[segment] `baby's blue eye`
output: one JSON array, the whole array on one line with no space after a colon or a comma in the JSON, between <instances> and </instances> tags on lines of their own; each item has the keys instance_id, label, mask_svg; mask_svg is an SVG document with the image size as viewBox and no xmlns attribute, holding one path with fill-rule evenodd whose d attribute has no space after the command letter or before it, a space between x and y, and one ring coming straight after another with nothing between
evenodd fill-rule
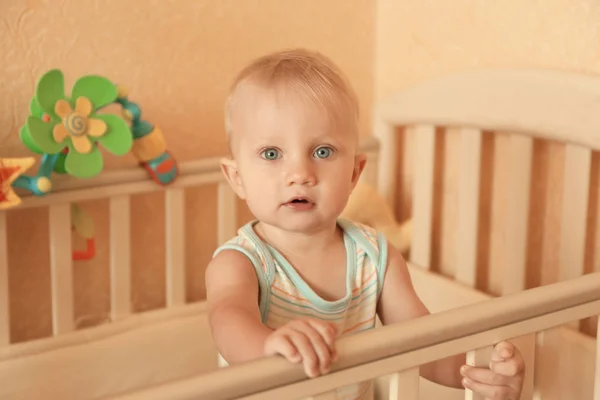
<instances>
[{"instance_id":1,"label":"baby's blue eye","mask_svg":"<svg viewBox=\"0 0 600 400\"><path fill-rule=\"evenodd\" d=\"M327 147L319 147L315 152L315 156L319 158L328 158L331 154L333 151L331 148Z\"/></svg>"},{"instance_id":2,"label":"baby's blue eye","mask_svg":"<svg viewBox=\"0 0 600 400\"><path fill-rule=\"evenodd\" d=\"M262 157L268 160L276 160L279 156L279 154L277 150L275 149L268 149L262 152Z\"/></svg>"}]
</instances>

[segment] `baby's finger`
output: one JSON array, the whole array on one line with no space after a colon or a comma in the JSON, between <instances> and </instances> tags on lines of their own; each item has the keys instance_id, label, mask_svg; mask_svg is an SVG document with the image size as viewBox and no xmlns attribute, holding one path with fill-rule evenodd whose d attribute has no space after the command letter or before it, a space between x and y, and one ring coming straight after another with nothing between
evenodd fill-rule
<instances>
[{"instance_id":1,"label":"baby's finger","mask_svg":"<svg viewBox=\"0 0 600 400\"><path fill-rule=\"evenodd\" d=\"M325 340L317 330L312 326L312 325L306 324L308 325L298 325L294 328L304 335L310 340L313 349L317 356L319 360L320 368L321 373L326 373L330 371L331 365L331 361L332 357L330 348L325 341Z\"/></svg>"},{"instance_id":2,"label":"baby's finger","mask_svg":"<svg viewBox=\"0 0 600 400\"><path fill-rule=\"evenodd\" d=\"M298 331L294 331L289 334L289 338L300 354L301 356L306 374L310 377L314 377L318 376L319 372L319 358L316 353L310 340L307 336L302 333Z\"/></svg>"},{"instance_id":3,"label":"baby's finger","mask_svg":"<svg viewBox=\"0 0 600 400\"><path fill-rule=\"evenodd\" d=\"M524 367L524 363L520 360L514 359L510 359L505 361L492 361L489 368L497 374L509 377L515 377L522 372Z\"/></svg>"},{"instance_id":4,"label":"baby's finger","mask_svg":"<svg viewBox=\"0 0 600 400\"><path fill-rule=\"evenodd\" d=\"M275 339L270 343L266 349L266 355L272 355L279 354L286 358L289 362L296 363L302 361L302 358L296 347L294 346L287 336L281 335Z\"/></svg>"},{"instance_id":5,"label":"baby's finger","mask_svg":"<svg viewBox=\"0 0 600 400\"><path fill-rule=\"evenodd\" d=\"M495 373L489 369L485 368L471 367L464 366L461 369L461 373L464 377L468 378L473 381L488 385L499 386L508 385L510 382L510 378Z\"/></svg>"},{"instance_id":6,"label":"baby's finger","mask_svg":"<svg viewBox=\"0 0 600 400\"><path fill-rule=\"evenodd\" d=\"M494 346L494 353L502 359L507 359L513 356L514 352L514 345L509 342L505 341L501 341ZM492 358L496 361L501 361L499 360L494 358L494 357Z\"/></svg>"},{"instance_id":7,"label":"baby's finger","mask_svg":"<svg viewBox=\"0 0 600 400\"><path fill-rule=\"evenodd\" d=\"M328 346L333 349L337 335L337 327L335 324L319 321L312 321L312 319L309 323L313 328L317 330L324 339Z\"/></svg>"},{"instance_id":8,"label":"baby's finger","mask_svg":"<svg viewBox=\"0 0 600 400\"><path fill-rule=\"evenodd\" d=\"M487 399L517 400L515 391L511 387L505 386L496 386L485 384L480 382L474 381L468 378L463 378L463 386L468 389L472 390L473 392L482 396Z\"/></svg>"},{"instance_id":9,"label":"baby's finger","mask_svg":"<svg viewBox=\"0 0 600 400\"><path fill-rule=\"evenodd\" d=\"M491 361L495 361L499 362L500 361L504 361L504 359L499 353L495 348L491 355Z\"/></svg>"}]
</instances>

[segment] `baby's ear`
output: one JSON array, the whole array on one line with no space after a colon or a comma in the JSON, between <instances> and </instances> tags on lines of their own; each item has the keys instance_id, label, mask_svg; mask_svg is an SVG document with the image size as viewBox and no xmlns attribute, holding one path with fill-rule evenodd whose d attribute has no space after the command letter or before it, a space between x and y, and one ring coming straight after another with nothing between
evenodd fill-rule
<instances>
[{"instance_id":1,"label":"baby's ear","mask_svg":"<svg viewBox=\"0 0 600 400\"><path fill-rule=\"evenodd\" d=\"M354 169L352 177L352 181L353 187L356 185L365 167L367 162L367 158L366 154L362 153L355 155Z\"/></svg>"},{"instance_id":2,"label":"baby's ear","mask_svg":"<svg viewBox=\"0 0 600 400\"><path fill-rule=\"evenodd\" d=\"M221 169L227 180L230 185L234 191L241 199L245 199L245 193L242 182L241 178L238 171L237 163L235 160L228 158L222 158L220 161Z\"/></svg>"}]
</instances>

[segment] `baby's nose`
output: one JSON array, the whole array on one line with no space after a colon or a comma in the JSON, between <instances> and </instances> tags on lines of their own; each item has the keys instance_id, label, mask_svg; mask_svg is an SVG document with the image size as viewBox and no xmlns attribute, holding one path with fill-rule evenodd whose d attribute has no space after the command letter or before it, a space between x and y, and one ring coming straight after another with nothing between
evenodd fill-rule
<instances>
[{"instance_id":1,"label":"baby's nose","mask_svg":"<svg viewBox=\"0 0 600 400\"><path fill-rule=\"evenodd\" d=\"M313 169L309 165L305 164L301 164L296 166L292 169L288 175L288 185L307 185L312 186L316 184L316 176Z\"/></svg>"}]
</instances>

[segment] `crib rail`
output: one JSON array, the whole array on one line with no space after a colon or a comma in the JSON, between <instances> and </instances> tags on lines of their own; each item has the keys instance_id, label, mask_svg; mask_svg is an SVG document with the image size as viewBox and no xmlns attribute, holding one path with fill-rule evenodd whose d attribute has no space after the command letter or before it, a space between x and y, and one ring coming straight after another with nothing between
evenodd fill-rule
<instances>
[{"instance_id":1,"label":"crib rail","mask_svg":"<svg viewBox=\"0 0 600 400\"><path fill-rule=\"evenodd\" d=\"M270 357L220 370L200 376L157 386L111 398L112 400L159 399L181 400L186 399L242 399L249 400L290 399L314 396L318 399L326 399L335 388L362 380L393 374L392 387L403 381L402 397L392 390L390 399L418 400L418 384L416 370L420 365L459 353L477 351L501 340L506 340L532 333L537 333L569 322L600 314L600 272L563 282L527 290L514 294L431 315L421 318L342 338L338 343L340 359L329 374L315 379L306 379L300 366L289 363L278 357ZM596 395L600 383L596 381ZM412 397L406 397L408 393L412 393Z\"/></svg>"}]
</instances>

